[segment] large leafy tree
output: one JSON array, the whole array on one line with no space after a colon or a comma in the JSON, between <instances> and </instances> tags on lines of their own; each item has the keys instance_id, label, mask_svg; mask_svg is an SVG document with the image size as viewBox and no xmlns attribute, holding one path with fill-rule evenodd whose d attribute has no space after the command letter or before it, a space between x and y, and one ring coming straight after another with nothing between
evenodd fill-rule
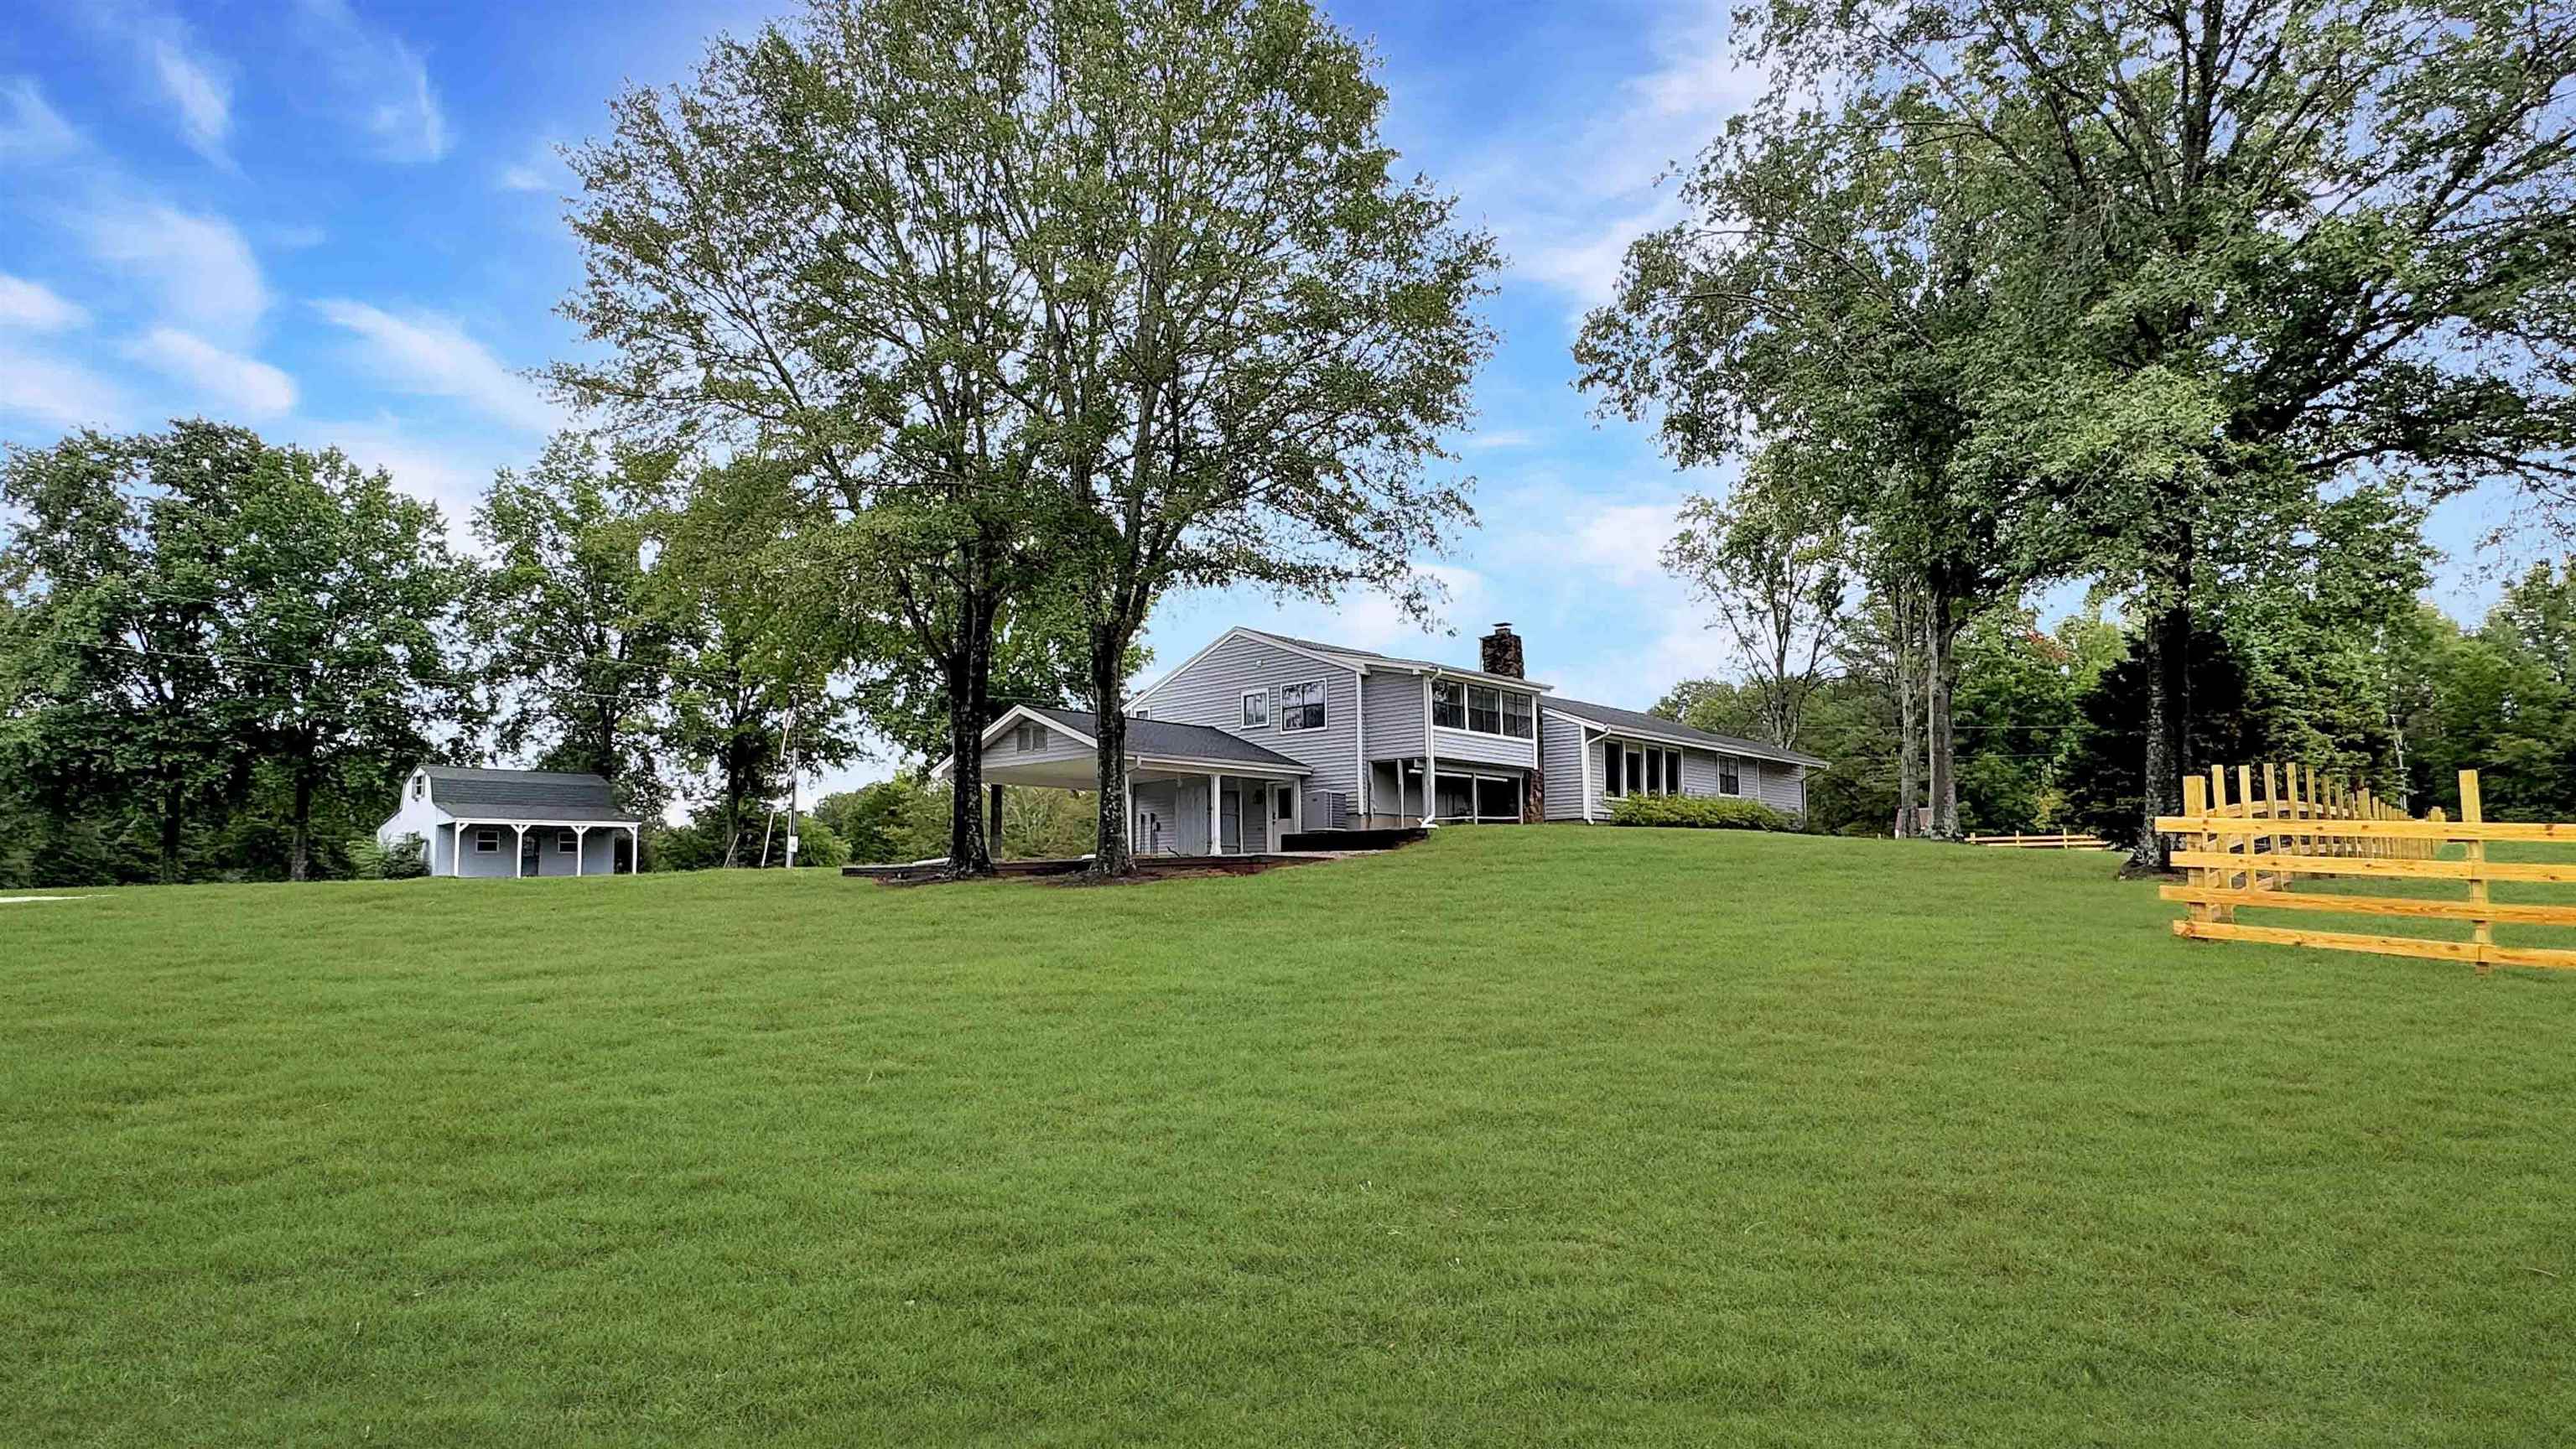
<instances>
[{"instance_id":1,"label":"large leafy tree","mask_svg":"<svg viewBox=\"0 0 2576 1449\"><path fill-rule=\"evenodd\" d=\"M820 0L799 24L716 44L692 87L620 100L617 138L576 157L588 195L574 223L591 256L590 279L569 310L617 361L557 370L567 390L631 428L710 427L794 456L836 501L848 525L838 559L857 609L938 667L955 760L951 857L960 873L985 865L975 741L990 713L994 638L1005 618L1079 626L1086 687L1102 717L1099 869L1126 870L1122 693L1143 619L1168 588L1244 582L1314 595L1364 583L1419 602L1410 560L1466 515L1463 492L1422 477L1442 432L1462 420L1468 378L1490 342L1467 308L1493 262L1490 241L1453 225L1448 199L1397 179L1375 129L1383 103L1360 48L1294 0L1041 4L1026 0ZM1042 576L1076 606L1011 611Z\"/></svg>"},{"instance_id":2,"label":"large leafy tree","mask_svg":"<svg viewBox=\"0 0 2576 1449\"><path fill-rule=\"evenodd\" d=\"M251 756L239 743L248 720L222 650L225 609L238 596L243 497L263 465L267 450L248 431L192 420L163 433L112 437L84 431L44 450L12 449L0 478L0 497L22 520L7 551L19 605L10 660L18 701L1 729L12 772L57 800L83 799L144 823L155 876L164 883L181 880L190 830L222 812L247 786Z\"/></svg>"},{"instance_id":3,"label":"large leafy tree","mask_svg":"<svg viewBox=\"0 0 2576 1449\"><path fill-rule=\"evenodd\" d=\"M2402 473L2436 490L2503 476L2564 505L2576 426L2566 387L2576 356L2576 126L2568 107L2576 63L2576 14L2512 0L2217 0L2182 7L2131 0L1949 0L1819 7L1782 0L1747 15L1752 51L1797 87L1845 94L1902 123L1878 132L1889 148L1954 153L1983 181L1981 253L2009 340L1979 380L1979 451L1991 469L2050 482L2058 505L2047 514L2139 599L2144 619L2141 822L2173 808L2190 732L2189 664L2201 573L2248 522L2353 473ZM2141 827L2141 861L2161 860L2161 840Z\"/></svg>"},{"instance_id":4,"label":"large leafy tree","mask_svg":"<svg viewBox=\"0 0 2576 1449\"><path fill-rule=\"evenodd\" d=\"M404 772L433 748L423 722L448 716L462 692L453 680L452 631L473 575L447 548L444 522L435 506L396 491L387 472L364 472L336 453L268 448L242 492L239 539L232 568L237 589L221 616L217 643L238 692L232 703L260 755L284 780L289 879L304 880L312 872L316 795L349 786L379 803L390 801Z\"/></svg>"},{"instance_id":5,"label":"large leafy tree","mask_svg":"<svg viewBox=\"0 0 2576 1449\"><path fill-rule=\"evenodd\" d=\"M1047 437L1032 422L1033 279L1008 233L1034 202L1007 168L1026 154L989 126L1040 102L1025 90L1038 6L961 0L818 0L798 23L766 26L751 40L717 39L691 82L666 92L632 89L613 103L614 134L570 157L585 190L571 220L586 257L586 278L564 309L610 357L554 369L562 391L631 438L753 451L787 463L841 525L813 554L838 577L857 641L893 673L914 674L901 655L930 665L957 769L948 858L960 875L988 870L976 740L987 719L995 632L1009 603L1037 574L1031 486Z\"/></svg>"},{"instance_id":6,"label":"large leafy tree","mask_svg":"<svg viewBox=\"0 0 2576 1449\"><path fill-rule=\"evenodd\" d=\"M491 556L470 616L470 632L488 692L486 705L496 741L505 751L534 756L540 768L594 772L618 785L621 796L639 807L658 807L663 793L654 755L669 709L669 683L682 628L668 612L657 609L650 574L669 497L671 459L628 450L604 454L585 437L557 436L527 472L501 471L474 514L474 531Z\"/></svg>"},{"instance_id":7,"label":"large leafy tree","mask_svg":"<svg viewBox=\"0 0 2576 1449\"><path fill-rule=\"evenodd\" d=\"M1493 340L1472 310L1498 260L1490 237L1456 222L1454 202L1422 180L1400 180L1378 129L1385 102L1364 49L1297 0L1129 0L1047 9L1020 77L1040 103L987 123L985 133L1030 138L1025 209L1013 241L1029 259L1037 306L1035 393L1051 439L1049 479L1061 488L1060 567L1076 579L1091 696L1099 713L1096 873L1132 870L1126 809L1124 686L1135 640L1155 603L1172 587L1244 584L1316 598L1367 586L1419 611L1428 604L1414 561L1470 517L1464 484L1435 476L1443 434L1465 422L1470 383Z\"/></svg>"},{"instance_id":8,"label":"large leafy tree","mask_svg":"<svg viewBox=\"0 0 2576 1449\"><path fill-rule=\"evenodd\" d=\"M1814 487L1796 471L1811 460L1782 444L1762 453L1743 485L1724 501L1697 494L1686 500L1677 520L1682 527L1662 552L1665 567L1688 583L1739 660L1759 709L1755 735L1785 747L1797 746L1808 701L1825 682L1846 616L1851 543L1845 512L1829 490Z\"/></svg>"},{"instance_id":9,"label":"large leafy tree","mask_svg":"<svg viewBox=\"0 0 2576 1449\"><path fill-rule=\"evenodd\" d=\"M787 471L766 458L748 457L698 473L673 516L661 528L661 545L646 588L654 610L666 620L674 643L666 740L679 764L713 777L703 827L713 844L714 864L731 867L747 859L767 812L756 819L748 806L776 798L791 767L798 771L843 764L857 752L849 693L835 686L834 674L851 649L837 591L812 568L807 533L827 524Z\"/></svg>"}]
</instances>

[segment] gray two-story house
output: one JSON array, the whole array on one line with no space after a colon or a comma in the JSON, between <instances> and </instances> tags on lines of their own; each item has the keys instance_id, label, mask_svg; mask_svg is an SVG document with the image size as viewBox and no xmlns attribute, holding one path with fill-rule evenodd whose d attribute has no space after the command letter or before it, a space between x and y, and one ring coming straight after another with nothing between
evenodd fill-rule
<instances>
[{"instance_id":1,"label":"gray two-story house","mask_svg":"<svg viewBox=\"0 0 2576 1449\"><path fill-rule=\"evenodd\" d=\"M1139 853L1195 855L1270 851L1288 834L1438 824L1600 820L1628 793L1739 796L1803 815L1806 775L1826 762L1797 751L1700 731L1638 711L1565 699L1524 675L1522 638L1502 623L1481 640L1480 668L1462 668L1236 626L1134 698L1128 706L1129 819ZM1085 710L1020 705L1002 716L983 735L983 778L996 785L1086 789L1094 785L1095 717Z\"/></svg>"}]
</instances>

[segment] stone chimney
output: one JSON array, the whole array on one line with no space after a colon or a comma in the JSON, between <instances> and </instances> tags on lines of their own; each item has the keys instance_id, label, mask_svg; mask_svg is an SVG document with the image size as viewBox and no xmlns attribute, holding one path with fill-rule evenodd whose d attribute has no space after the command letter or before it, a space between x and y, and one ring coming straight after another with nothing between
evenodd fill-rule
<instances>
[{"instance_id":1,"label":"stone chimney","mask_svg":"<svg viewBox=\"0 0 2576 1449\"><path fill-rule=\"evenodd\" d=\"M1482 669L1487 674L1516 678L1525 678L1523 643L1508 622L1498 622L1490 633L1480 640Z\"/></svg>"}]
</instances>

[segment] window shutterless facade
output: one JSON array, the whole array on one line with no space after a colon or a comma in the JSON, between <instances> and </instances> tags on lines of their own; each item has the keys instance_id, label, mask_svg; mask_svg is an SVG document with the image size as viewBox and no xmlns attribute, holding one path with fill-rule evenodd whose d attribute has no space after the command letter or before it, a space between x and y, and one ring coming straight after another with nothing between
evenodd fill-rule
<instances>
[{"instance_id":1,"label":"window shutterless facade","mask_svg":"<svg viewBox=\"0 0 2576 1449\"><path fill-rule=\"evenodd\" d=\"M1614 798L1629 794L1652 795L1682 795L1682 751L1605 739L1602 745L1604 796Z\"/></svg>"},{"instance_id":2,"label":"window shutterless facade","mask_svg":"<svg viewBox=\"0 0 2576 1449\"><path fill-rule=\"evenodd\" d=\"M1528 739L1536 737L1534 696L1496 687L1469 684L1459 680L1437 679L1431 684L1433 723L1438 727L1509 738Z\"/></svg>"},{"instance_id":3,"label":"window shutterless facade","mask_svg":"<svg viewBox=\"0 0 2576 1449\"><path fill-rule=\"evenodd\" d=\"M575 831L566 829L557 832L558 844L558 853L568 855L577 853L579 837Z\"/></svg>"},{"instance_id":4,"label":"window shutterless facade","mask_svg":"<svg viewBox=\"0 0 2576 1449\"><path fill-rule=\"evenodd\" d=\"M474 845L475 853L497 853L499 849L498 830L493 827L482 827L475 830Z\"/></svg>"},{"instance_id":5,"label":"window shutterless facade","mask_svg":"<svg viewBox=\"0 0 2576 1449\"><path fill-rule=\"evenodd\" d=\"M1245 691L1242 696L1242 726L1248 729L1269 727L1270 721L1270 698L1267 689Z\"/></svg>"},{"instance_id":6,"label":"window shutterless facade","mask_svg":"<svg viewBox=\"0 0 2576 1449\"><path fill-rule=\"evenodd\" d=\"M1293 732L1323 728L1326 722L1325 685L1320 681L1281 686L1279 693L1279 727L1282 732Z\"/></svg>"},{"instance_id":7,"label":"window shutterless facade","mask_svg":"<svg viewBox=\"0 0 2576 1449\"><path fill-rule=\"evenodd\" d=\"M1741 795L1740 762L1735 756L1723 756L1719 756L1719 792L1723 795L1732 796Z\"/></svg>"}]
</instances>

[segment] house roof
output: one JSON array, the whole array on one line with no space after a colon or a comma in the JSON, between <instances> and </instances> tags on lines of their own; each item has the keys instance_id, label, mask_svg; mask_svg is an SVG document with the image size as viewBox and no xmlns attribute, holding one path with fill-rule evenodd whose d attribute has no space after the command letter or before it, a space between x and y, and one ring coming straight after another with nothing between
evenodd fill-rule
<instances>
[{"instance_id":1,"label":"house roof","mask_svg":"<svg viewBox=\"0 0 2576 1449\"><path fill-rule=\"evenodd\" d=\"M1134 756L1229 761L1299 772L1307 772L1307 765L1219 728L1130 715L1126 718L1127 751ZM1094 712L1068 708L1029 705L1020 708L1091 740L1097 740L1097 716Z\"/></svg>"},{"instance_id":2,"label":"house roof","mask_svg":"<svg viewBox=\"0 0 2576 1449\"><path fill-rule=\"evenodd\" d=\"M1478 669L1451 664L1389 655L1384 653L1243 627L1243 632L1308 651L1344 657L1376 667L1386 667L1415 672L1437 672L1447 675L1514 685L1541 692L1551 691L1552 686L1517 676L1497 675Z\"/></svg>"},{"instance_id":3,"label":"house roof","mask_svg":"<svg viewBox=\"0 0 2576 1449\"><path fill-rule=\"evenodd\" d=\"M1799 764L1813 768L1827 768L1828 760L1779 746L1695 729L1662 717L1631 710L1556 697L1545 701L1546 710L1602 727L1614 733L1644 735L1682 743L1698 744L1726 753Z\"/></svg>"},{"instance_id":4,"label":"house roof","mask_svg":"<svg viewBox=\"0 0 2576 1449\"><path fill-rule=\"evenodd\" d=\"M610 783L599 775L589 773L427 766L421 771L428 778L431 801L452 816L484 820L516 820L638 822L638 814L616 808Z\"/></svg>"}]
</instances>

